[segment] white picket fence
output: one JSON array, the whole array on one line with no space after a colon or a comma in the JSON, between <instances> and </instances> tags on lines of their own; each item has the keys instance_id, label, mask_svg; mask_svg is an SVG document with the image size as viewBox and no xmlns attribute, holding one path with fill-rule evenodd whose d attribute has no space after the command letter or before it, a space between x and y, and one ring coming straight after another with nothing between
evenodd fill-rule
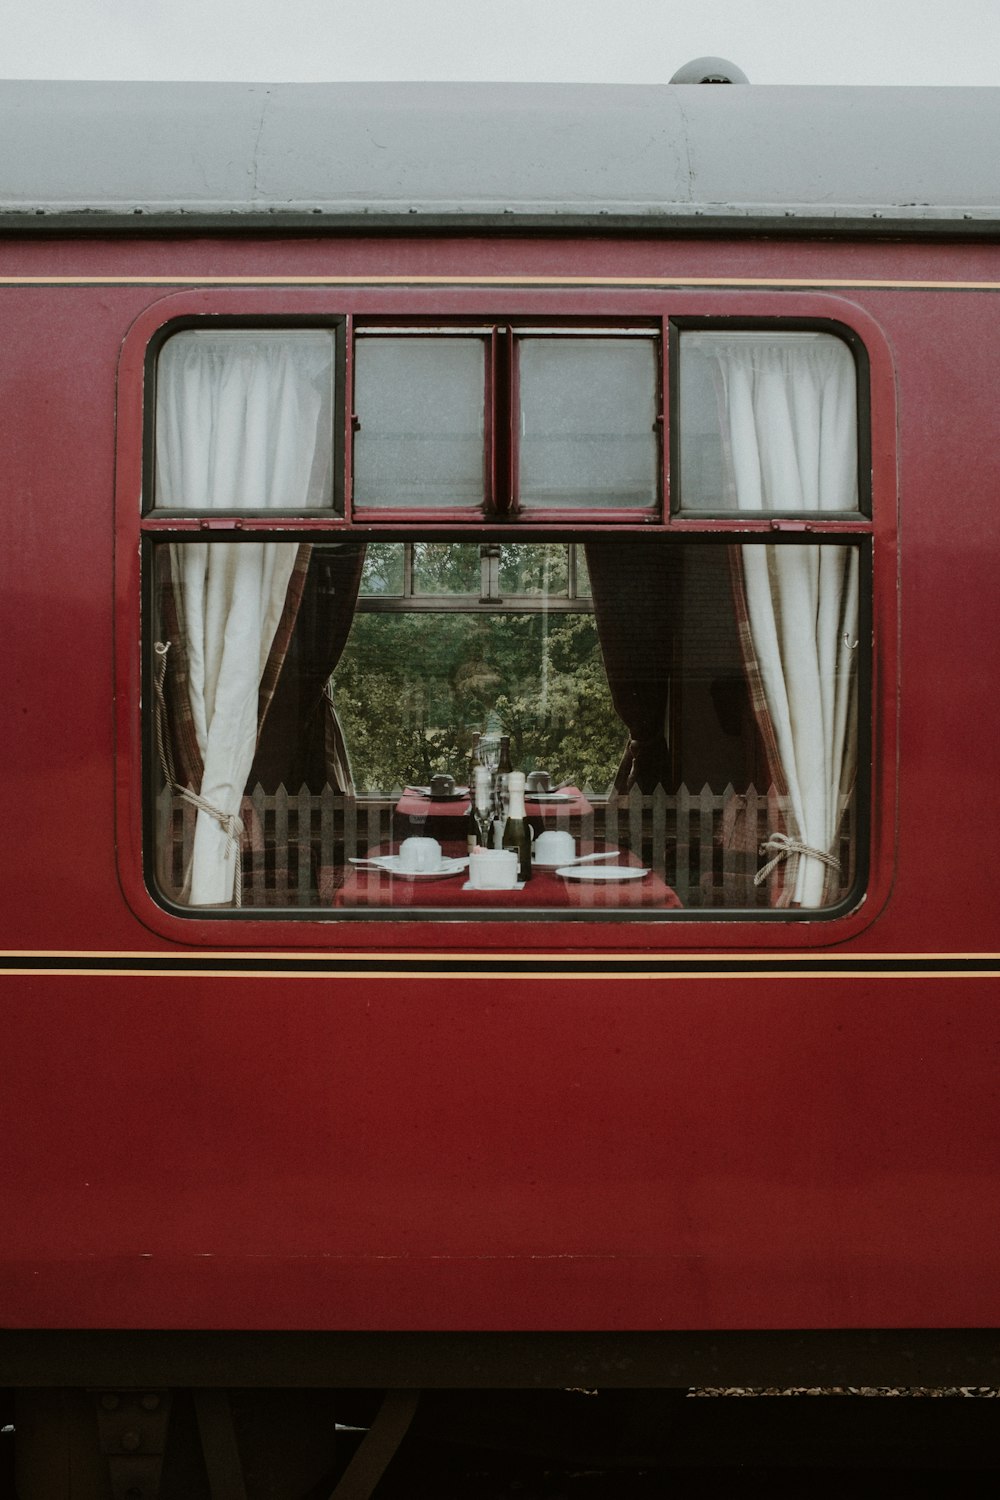
<instances>
[{"instance_id":1,"label":"white picket fence","mask_svg":"<svg viewBox=\"0 0 1000 1500\"><path fill-rule=\"evenodd\" d=\"M771 831L785 826L781 800L773 788L765 793L751 787L737 793L731 785L719 793L706 785L697 793L682 786L672 795L659 788L651 796L635 789L626 795L583 788L593 811L572 821L562 809L545 826L566 827L584 844L594 841L618 844L654 868L688 908L767 908L770 896L767 883L756 887L753 878L767 859L759 850ZM303 787L294 795L281 788L271 795L259 787L243 802L243 903L244 907L326 906L343 879L347 859L406 835L393 813L402 789L369 789L358 797L336 794L328 787L318 795ZM168 897L179 891L190 859L196 813L189 803L165 789L158 799L156 837L160 885ZM845 895L854 882L853 808L849 802L843 812L838 854L841 861L840 892Z\"/></svg>"}]
</instances>

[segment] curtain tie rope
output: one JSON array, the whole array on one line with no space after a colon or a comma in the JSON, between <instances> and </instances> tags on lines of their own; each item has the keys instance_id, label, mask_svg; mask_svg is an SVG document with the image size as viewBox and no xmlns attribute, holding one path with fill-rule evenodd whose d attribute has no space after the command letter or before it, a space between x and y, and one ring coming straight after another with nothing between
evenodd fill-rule
<instances>
[{"instance_id":1,"label":"curtain tie rope","mask_svg":"<svg viewBox=\"0 0 1000 1500\"><path fill-rule=\"evenodd\" d=\"M804 855L818 860L839 872L842 868L840 860L829 853L794 839L784 833L773 833L759 847L759 853L774 856L757 873L754 878L754 886L760 886L781 862L793 855Z\"/></svg>"},{"instance_id":2,"label":"curtain tie rope","mask_svg":"<svg viewBox=\"0 0 1000 1500\"><path fill-rule=\"evenodd\" d=\"M242 852L241 839L245 825L236 813L227 813L187 787L179 785L176 780L165 734L167 711L164 686L170 643L157 641L154 645L154 652L157 658L154 685L156 696L155 728L157 749L165 778L174 793L217 822L226 837L225 859L234 854L234 907L240 907L242 903Z\"/></svg>"}]
</instances>

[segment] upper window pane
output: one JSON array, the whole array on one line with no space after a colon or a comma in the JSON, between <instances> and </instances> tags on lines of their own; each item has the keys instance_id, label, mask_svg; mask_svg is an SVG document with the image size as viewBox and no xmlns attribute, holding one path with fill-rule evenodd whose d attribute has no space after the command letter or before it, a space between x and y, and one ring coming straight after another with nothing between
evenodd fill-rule
<instances>
[{"instance_id":1,"label":"upper window pane","mask_svg":"<svg viewBox=\"0 0 1000 1500\"><path fill-rule=\"evenodd\" d=\"M387 506L426 508L482 505L484 497L485 352L481 337L377 337L358 335L355 348L355 411L359 424L354 443L354 507Z\"/></svg>"},{"instance_id":2,"label":"upper window pane","mask_svg":"<svg viewBox=\"0 0 1000 1500\"><path fill-rule=\"evenodd\" d=\"M155 483L157 508L206 511L303 510L333 507L333 422L335 334L325 329L273 331L257 330L186 331L171 336L159 353L156 375Z\"/></svg>"},{"instance_id":3,"label":"upper window pane","mask_svg":"<svg viewBox=\"0 0 1000 1500\"><path fill-rule=\"evenodd\" d=\"M518 374L520 408L518 490L521 506L652 508L658 496L658 415L657 344L652 338L531 338L518 341Z\"/></svg>"},{"instance_id":4,"label":"upper window pane","mask_svg":"<svg viewBox=\"0 0 1000 1500\"><path fill-rule=\"evenodd\" d=\"M855 365L850 349L841 339L826 333L686 332L680 336L680 416L681 512L842 512L858 510L857 394Z\"/></svg>"}]
</instances>

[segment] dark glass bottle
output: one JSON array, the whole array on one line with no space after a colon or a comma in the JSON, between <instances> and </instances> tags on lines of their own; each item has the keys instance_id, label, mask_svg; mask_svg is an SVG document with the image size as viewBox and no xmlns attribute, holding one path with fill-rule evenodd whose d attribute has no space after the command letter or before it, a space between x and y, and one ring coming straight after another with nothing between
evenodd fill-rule
<instances>
[{"instance_id":1,"label":"dark glass bottle","mask_svg":"<svg viewBox=\"0 0 1000 1500\"><path fill-rule=\"evenodd\" d=\"M509 803L507 817L503 832L502 847L517 852L519 865L518 879L523 882L531 879L531 831L525 815L525 779L523 771L511 771L508 778L508 789Z\"/></svg>"},{"instance_id":2,"label":"dark glass bottle","mask_svg":"<svg viewBox=\"0 0 1000 1500\"><path fill-rule=\"evenodd\" d=\"M511 757L509 734L501 736L499 758L494 782L495 792L494 801L497 820L501 827L508 815L509 779L513 769Z\"/></svg>"}]
</instances>

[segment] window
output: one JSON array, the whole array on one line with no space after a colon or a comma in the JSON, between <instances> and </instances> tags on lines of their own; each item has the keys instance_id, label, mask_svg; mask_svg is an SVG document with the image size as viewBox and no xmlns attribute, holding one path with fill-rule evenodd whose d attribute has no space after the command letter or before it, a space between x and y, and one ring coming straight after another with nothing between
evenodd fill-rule
<instances>
[{"instance_id":1,"label":"window","mask_svg":"<svg viewBox=\"0 0 1000 1500\"><path fill-rule=\"evenodd\" d=\"M148 616L150 877L162 901L197 915L267 910L316 918L411 911L644 918L843 910L863 874L861 833L867 805L861 706L866 700L871 528L860 483L858 351L825 328L672 327L673 480L671 507L663 506L663 340L655 327L475 326L183 329L157 348L149 443L153 486L144 550ZM589 864L537 871L518 892L469 891L463 866L401 871L397 855L406 837L433 837L455 862L467 855L470 767L476 737L509 737L514 764L536 779L526 810L534 831L562 829Z\"/></svg>"},{"instance_id":2,"label":"window","mask_svg":"<svg viewBox=\"0 0 1000 1500\"><path fill-rule=\"evenodd\" d=\"M182 331L165 341L156 364L155 496L157 509L208 512L333 510L334 500L333 421L335 374L335 344L332 330L227 330Z\"/></svg>"},{"instance_id":3,"label":"window","mask_svg":"<svg viewBox=\"0 0 1000 1500\"><path fill-rule=\"evenodd\" d=\"M356 336L354 359L354 510L366 511L474 508L496 514L550 515L563 510L651 513L659 499L661 386L658 375L659 339L650 330L525 330L495 327L417 333L394 329L361 329Z\"/></svg>"},{"instance_id":4,"label":"window","mask_svg":"<svg viewBox=\"0 0 1000 1500\"><path fill-rule=\"evenodd\" d=\"M685 513L741 511L779 513L849 512L858 509L857 406L856 371L850 347L826 332L684 332L680 339L681 382L680 387L681 511Z\"/></svg>"}]
</instances>

